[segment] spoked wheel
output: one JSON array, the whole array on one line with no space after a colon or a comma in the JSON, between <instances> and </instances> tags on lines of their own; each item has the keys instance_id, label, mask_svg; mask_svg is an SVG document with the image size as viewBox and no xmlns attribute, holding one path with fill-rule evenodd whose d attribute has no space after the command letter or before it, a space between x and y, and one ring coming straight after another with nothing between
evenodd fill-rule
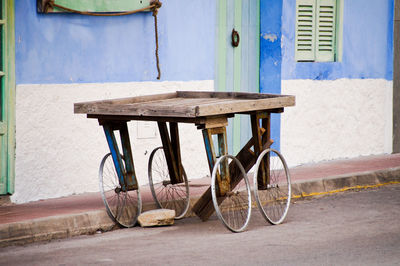
<instances>
[{"instance_id":1,"label":"spoked wheel","mask_svg":"<svg viewBox=\"0 0 400 266\"><path fill-rule=\"evenodd\" d=\"M188 210L190 201L189 196L189 187L187 177L185 172L183 169L183 183L173 184L171 183L166 159L163 147L158 147L151 152L148 167L148 177L151 191L154 199L159 208L162 208L175 210L176 215L174 219L180 219L184 217Z\"/></svg>"},{"instance_id":2,"label":"spoked wheel","mask_svg":"<svg viewBox=\"0 0 400 266\"><path fill-rule=\"evenodd\" d=\"M272 224L278 224L282 223L288 213L291 197L291 184L289 171L285 160L279 152L273 149L265 149L259 156L255 166L254 187L254 195L259 209L266 220ZM262 172L258 171L261 167L263 161L264 167L265 179L264 184L259 184L257 179ZM268 171L269 173L269 181L268 178Z\"/></svg>"},{"instance_id":3,"label":"spoked wheel","mask_svg":"<svg viewBox=\"0 0 400 266\"><path fill-rule=\"evenodd\" d=\"M211 186L212 198L215 210L218 217L227 228L233 232L241 232L245 230L250 219L251 213L251 195L249 182L245 171L238 159L230 155L224 155L218 159L213 169L212 174ZM234 179L241 181L239 182L231 182L231 184L225 184L229 191L221 195L219 188L218 175L220 174L222 180L224 180L224 171L220 171L224 166L229 165L233 160L236 167L228 167L224 170L229 172L231 181L234 174L235 173L240 176Z\"/></svg>"},{"instance_id":4,"label":"spoked wheel","mask_svg":"<svg viewBox=\"0 0 400 266\"><path fill-rule=\"evenodd\" d=\"M139 189L128 191L122 191L112 157L110 152L104 156L101 162L99 172L99 176L100 192L108 214L113 221L124 227L130 227L134 226L141 211L142 204ZM136 177L135 180L137 184Z\"/></svg>"}]
</instances>

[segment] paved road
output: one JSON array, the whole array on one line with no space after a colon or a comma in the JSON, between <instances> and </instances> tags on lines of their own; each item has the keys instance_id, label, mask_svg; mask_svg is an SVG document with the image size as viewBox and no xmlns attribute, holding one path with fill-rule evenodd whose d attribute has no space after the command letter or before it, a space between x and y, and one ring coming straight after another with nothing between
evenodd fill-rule
<instances>
[{"instance_id":1,"label":"paved road","mask_svg":"<svg viewBox=\"0 0 400 266\"><path fill-rule=\"evenodd\" d=\"M342 193L322 198L296 202L292 205L286 222L278 227L266 224L255 208L248 230L243 233L235 234L226 230L215 216L205 223L196 218L190 218L179 221L173 226L158 228L139 228L127 229L42 244L35 244L23 247L9 247L0 249L0 265L85 265L89 264L104 265L126 264L137 265L310 265L400 265L400 184L377 189Z\"/></svg>"}]
</instances>

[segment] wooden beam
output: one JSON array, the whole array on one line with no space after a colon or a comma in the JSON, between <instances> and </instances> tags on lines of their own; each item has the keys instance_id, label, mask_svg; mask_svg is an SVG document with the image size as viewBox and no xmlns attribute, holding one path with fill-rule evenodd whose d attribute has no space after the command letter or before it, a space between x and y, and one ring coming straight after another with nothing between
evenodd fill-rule
<instances>
[{"instance_id":1,"label":"wooden beam","mask_svg":"<svg viewBox=\"0 0 400 266\"><path fill-rule=\"evenodd\" d=\"M179 183L180 183L184 182L183 175L183 169L181 161L181 156L180 145L179 136L178 123L174 122L170 122L169 125L170 125L171 145L172 149L172 153L174 157L175 165L176 163L177 172L175 176L177 180L173 180ZM170 182L174 184L172 181Z\"/></svg>"},{"instance_id":2,"label":"wooden beam","mask_svg":"<svg viewBox=\"0 0 400 266\"><path fill-rule=\"evenodd\" d=\"M138 188L138 184L136 184L135 172L132 153L128 130L127 123L122 123L119 127L121 143L125 164L125 179L129 190Z\"/></svg>"}]
</instances>

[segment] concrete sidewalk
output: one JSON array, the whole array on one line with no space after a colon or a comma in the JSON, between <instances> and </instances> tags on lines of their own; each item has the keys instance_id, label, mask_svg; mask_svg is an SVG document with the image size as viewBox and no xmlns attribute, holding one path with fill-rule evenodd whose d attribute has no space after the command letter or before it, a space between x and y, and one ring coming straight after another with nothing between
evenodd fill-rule
<instances>
[{"instance_id":1,"label":"concrete sidewalk","mask_svg":"<svg viewBox=\"0 0 400 266\"><path fill-rule=\"evenodd\" d=\"M89 193L85 194L56 199L45 200L23 204L17 204L5 206L0 206L0 247L16 244L23 244L47 240L63 238L85 234L92 234L98 231L107 231L117 228L110 219L107 214L99 193ZM362 157L355 159L339 160L301 166L290 169L293 192L293 197L298 198L333 193L350 189L374 187L389 184L400 183L400 154L386 155ZM210 183L210 178L203 178L190 181L191 204L193 204L208 187ZM148 186L142 186L141 191L144 211L156 208Z\"/></svg>"}]
</instances>

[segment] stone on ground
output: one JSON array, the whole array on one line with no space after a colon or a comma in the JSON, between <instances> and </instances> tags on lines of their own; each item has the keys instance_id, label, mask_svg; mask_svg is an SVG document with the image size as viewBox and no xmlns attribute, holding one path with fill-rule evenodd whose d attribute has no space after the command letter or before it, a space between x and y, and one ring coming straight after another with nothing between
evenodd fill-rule
<instances>
[{"instance_id":1,"label":"stone on ground","mask_svg":"<svg viewBox=\"0 0 400 266\"><path fill-rule=\"evenodd\" d=\"M172 225L174 224L175 212L174 210L166 209L158 209L156 210L151 210L140 214L138 218L138 221L141 227L145 227L160 226Z\"/></svg>"}]
</instances>

